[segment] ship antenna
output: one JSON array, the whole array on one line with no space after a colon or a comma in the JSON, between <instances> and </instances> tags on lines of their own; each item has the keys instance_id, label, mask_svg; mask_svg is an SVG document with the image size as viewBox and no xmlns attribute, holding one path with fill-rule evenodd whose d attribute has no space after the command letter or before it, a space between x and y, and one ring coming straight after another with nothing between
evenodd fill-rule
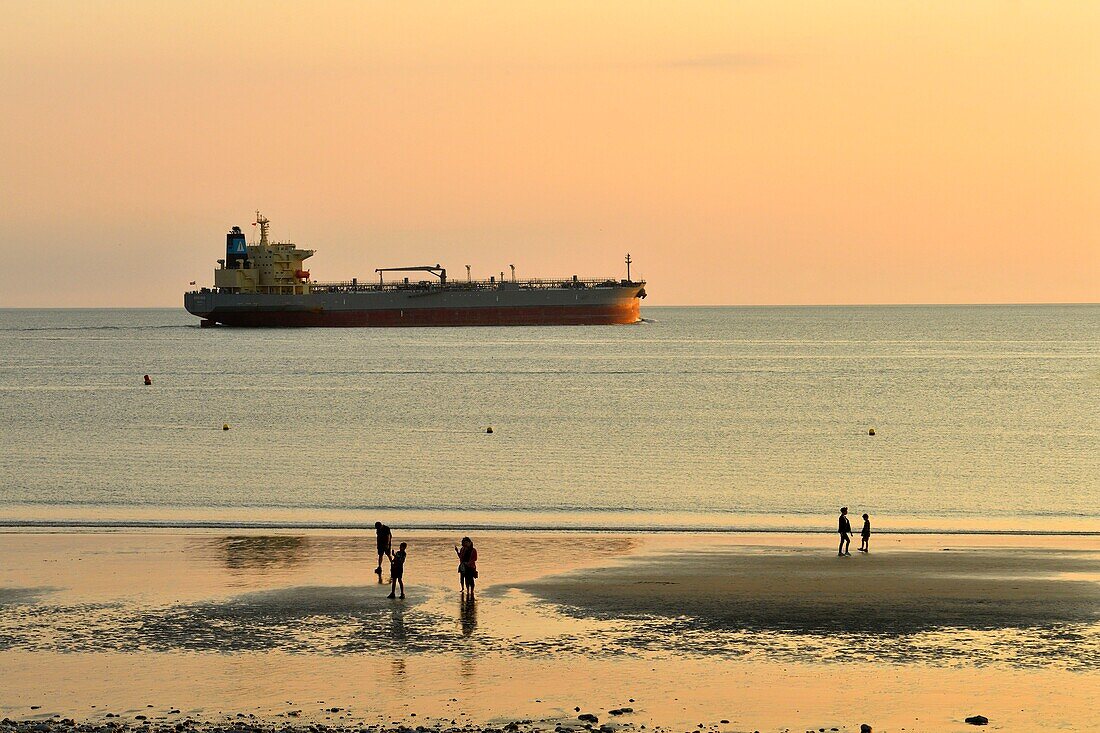
<instances>
[{"instance_id":1,"label":"ship antenna","mask_svg":"<svg viewBox=\"0 0 1100 733\"><path fill-rule=\"evenodd\" d=\"M268 245L269 220L265 217L257 209L256 214L256 222L260 227L260 235L261 233L260 245L264 246Z\"/></svg>"},{"instance_id":2,"label":"ship antenna","mask_svg":"<svg viewBox=\"0 0 1100 733\"><path fill-rule=\"evenodd\" d=\"M625 257L627 280L629 282L631 282L630 273L630 266L632 262L631 256L628 252Z\"/></svg>"}]
</instances>

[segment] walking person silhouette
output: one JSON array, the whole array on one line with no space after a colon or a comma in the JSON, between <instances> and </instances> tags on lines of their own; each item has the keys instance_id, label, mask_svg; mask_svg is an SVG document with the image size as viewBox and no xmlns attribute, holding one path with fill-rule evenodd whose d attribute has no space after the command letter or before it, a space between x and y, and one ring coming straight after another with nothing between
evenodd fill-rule
<instances>
[{"instance_id":1,"label":"walking person silhouette","mask_svg":"<svg viewBox=\"0 0 1100 733\"><path fill-rule=\"evenodd\" d=\"M847 516L848 507L841 507L838 527L838 531L840 535L840 541L838 555L842 557L850 555L849 549L852 530L850 522Z\"/></svg>"}]
</instances>

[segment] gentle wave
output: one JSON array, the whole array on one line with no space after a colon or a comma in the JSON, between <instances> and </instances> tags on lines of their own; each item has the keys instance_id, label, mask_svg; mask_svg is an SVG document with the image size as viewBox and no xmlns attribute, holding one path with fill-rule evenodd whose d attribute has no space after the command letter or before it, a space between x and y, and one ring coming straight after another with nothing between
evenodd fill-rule
<instances>
[{"instance_id":1,"label":"gentle wave","mask_svg":"<svg viewBox=\"0 0 1100 733\"><path fill-rule=\"evenodd\" d=\"M414 506L399 504L274 503L216 502L164 504L141 503L125 500L98 499L91 501L68 499L46 499L24 498L16 502L0 502L0 507L61 507L157 510L161 511L184 510L295 511L320 511L392 513L413 511L422 512L474 512L482 514L512 514L525 511L550 512L564 519L571 514L620 515L642 516L647 514L662 515L666 512L639 509L635 506L604 506L559 502L547 507L517 506L491 506L459 503L447 504L431 504L419 503ZM974 510L942 510L941 515L949 518L966 519L978 517L994 517L1000 519L1075 519L1100 521L1100 515L1081 512L1034 510L1026 514L998 513L990 509ZM675 514L702 518L721 519L743 515L743 510L686 507L676 509ZM803 510L792 507L779 511L752 511L753 516L811 518L822 518L823 512L815 510ZM896 518L903 521L922 518L911 514L894 514ZM0 527L9 520L0 518ZM831 508L825 515L832 517Z\"/></svg>"},{"instance_id":2,"label":"gentle wave","mask_svg":"<svg viewBox=\"0 0 1100 733\"><path fill-rule=\"evenodd\" d=\"M283 521L145 520L18 520L0 519L0 528L15 529L175 529L342 530L371 531L375 529L373 522L305 522ZM799 527L764 527L742 526L716 527L681 527L658 525L603 526L599 525L542 525L536 524L521 526L491 523L404 522L402 530L473 531L575 533L631 534L650 533L686 534L797 534L834 535L836 530L814 529ZM875 535L1026 536L1100 536L1100 531L1076 530L970 529L945 528L933 528L876 530Z\"/></svg>"}]
</instances>

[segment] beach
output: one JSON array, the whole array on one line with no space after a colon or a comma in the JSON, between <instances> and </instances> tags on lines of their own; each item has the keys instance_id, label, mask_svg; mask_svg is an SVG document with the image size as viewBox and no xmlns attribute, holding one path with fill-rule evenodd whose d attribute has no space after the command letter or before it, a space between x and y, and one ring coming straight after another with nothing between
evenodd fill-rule
<instances>
[{"instance_id":1,"label":"beach","mask_svg":"<svg viewBox=\"0 0 1100 733\"><path fill-rule=\"evenodd\" d=\"M71 719L76 724L179 725L329 726L448 729L517 726L540 729L585 727L578 715L596 715L596 727L732 731L837 730L964 730L964 717L984 714L998 730L1095 730L1100 664L1100 540L1093 536L876 535L868 556L838 558L830 534L484 532L476 536L481 574L475 602L460 599L453 547L460 535L438 531L396 532L409 546L406 601L385 599L389 586L372 573L376 559L373 534L347 531L99 530L9 530L0 535L0 608L0 716L33 723Z\"/></svg>"},{"instance_id":2,"label":"beach","mask_svg":"<svg viewBox=\"0 0 1100 733\"><path fill-rule=\"evenodd\" d=\"M1100 2L490 2L5 2L0 61L4 187L0 229L7 267L0 293L0 733L829 733L1100 732L1100 137L1097 133Z\"/></svg>"}]
</instances>

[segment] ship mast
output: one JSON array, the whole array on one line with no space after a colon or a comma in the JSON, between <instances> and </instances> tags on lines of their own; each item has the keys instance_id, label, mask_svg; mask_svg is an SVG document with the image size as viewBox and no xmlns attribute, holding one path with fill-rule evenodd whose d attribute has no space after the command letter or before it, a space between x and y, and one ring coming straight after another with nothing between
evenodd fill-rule
<instances>
[{"instance_id":1,"label":"ship mast","mask_svg":"<svg viewBox=\"0 0 1100 733\"><path fill-rule=\"evenodd\" d=\"M256 222L260 228L260 246L267 246L268 242L269 220L265 217L257 209L256 214Z\"/></svg>"},{"instance_id":2,"label":"ship mast","mask_svg":"<svg viewBox=\"0 0 1100 733\"><path fill-rule=\"evenodd\" d=\"M628 282L632 282L630 276L630 266L632 262L631 256L628 252L625 259L626 267L626 272L627 278L626 278Z\"/></svg>"}]
</instances>

